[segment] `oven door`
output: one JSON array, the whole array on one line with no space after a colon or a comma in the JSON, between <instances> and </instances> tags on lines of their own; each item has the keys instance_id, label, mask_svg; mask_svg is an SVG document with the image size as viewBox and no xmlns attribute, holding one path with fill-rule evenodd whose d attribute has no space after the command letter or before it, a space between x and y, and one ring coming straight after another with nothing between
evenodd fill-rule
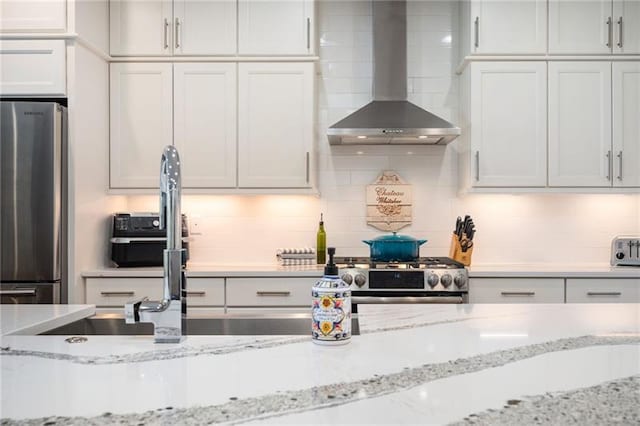
<instances>
[{"instance_id":1,"label":"oven door","mask_svg":"<svg viewBox=\"0 0 640 426\"><path fill-rule=\"evenodd\" d=\"M60 282L52 283L4 283L0 284L0 300L2 304L52 304L60 302Z\"/></svg>"}]
</instances>

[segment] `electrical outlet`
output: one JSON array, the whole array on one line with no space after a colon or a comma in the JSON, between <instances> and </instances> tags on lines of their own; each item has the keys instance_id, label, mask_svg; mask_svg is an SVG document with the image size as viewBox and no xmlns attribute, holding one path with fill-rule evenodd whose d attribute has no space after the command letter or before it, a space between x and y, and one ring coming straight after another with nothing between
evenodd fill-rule
<instances>
[{"instance_id":1,"label":"electrical outlet","mask_svg":"<svg viewBox=\"0 0 640 426\"><path fill-rule=\"evenodd\" d=\"M189 221L190 227L190 235L202 235L202 218L200 217L194 217L192 216Z\"/></svg>"}]
</instances>

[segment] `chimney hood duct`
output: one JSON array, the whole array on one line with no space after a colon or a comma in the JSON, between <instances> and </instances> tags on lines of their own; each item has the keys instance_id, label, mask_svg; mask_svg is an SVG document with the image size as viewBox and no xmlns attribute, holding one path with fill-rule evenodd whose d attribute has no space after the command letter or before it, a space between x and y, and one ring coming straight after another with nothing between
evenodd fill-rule
<instances>
[{"instance_id":1,"label":"chimney hood duct","mask_svg":"<svg viewBox=\"0 0 640 426\"><path fill-rule=\"evenodd\" d=\"M407 60L406 1L402 0L373 0L373 87L374 100L327 129L329 143L333 145L347 144L356 145L380 144L415 145L444 145L454 140L460 133L460 129L447 121L407 101Z\"/></svg>"}]
</instances>

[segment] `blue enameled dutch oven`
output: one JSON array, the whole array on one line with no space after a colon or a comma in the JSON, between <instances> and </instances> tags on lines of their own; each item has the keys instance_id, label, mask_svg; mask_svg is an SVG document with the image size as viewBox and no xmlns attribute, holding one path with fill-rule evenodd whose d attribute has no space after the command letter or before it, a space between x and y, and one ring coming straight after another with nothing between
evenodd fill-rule
<instances>
[{"instance_id":1,"label":"blue enameled dutch oven","mask_svg":"<svg viewBox=\"0 0 640 426\"><path fill-rule=\"evenodd\" d=\"M364 240L362 241L370 246L370 256L372 260L386 262L394 261L403 262L415 260L419 257L419 247L428 240L417 240L412 237L404 235L398 235L394 232L392 235L384 235L371 240Z\"/></svg>"}]
</instances>

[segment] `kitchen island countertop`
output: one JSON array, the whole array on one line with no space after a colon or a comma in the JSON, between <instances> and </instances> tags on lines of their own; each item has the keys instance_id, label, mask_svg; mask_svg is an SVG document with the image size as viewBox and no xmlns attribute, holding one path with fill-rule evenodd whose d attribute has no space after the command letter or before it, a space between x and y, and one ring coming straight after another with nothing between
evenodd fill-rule
<instances>
[{"instance_id":1,"label":"kitchen island countertop","mask_svg":"<svg viewBox=\"0 0 640 426\"><path fill-rule=\"evenodd\" d=\"M65 336L3 336L0 341L1 393L0 415L4 423L42 424L48 422L83 424L145 424L262 423L290 424L409 423L417 424L468 423L495 424L536 423L640 423L640 304L547 305L361 305L359 318L362 335L354 336L349 344L337 347L315 346L307 336L189 336L179 345L155 345L150 336L89 336L86 343L70 344L64 341Z\"/></svg>"},{"instance_id":2,"label":"kitchen island countertop","mask_svg":"<svg viewBox=\"0 0 640 426\"><path fill-rule=\"evenodd\" d=\"M89 317L95 314L95 305L63 305L37 304L2 304L0 307L0 335L23 334L31 335L41 333L83 318Z\"/></svg>"}]
</instances>

